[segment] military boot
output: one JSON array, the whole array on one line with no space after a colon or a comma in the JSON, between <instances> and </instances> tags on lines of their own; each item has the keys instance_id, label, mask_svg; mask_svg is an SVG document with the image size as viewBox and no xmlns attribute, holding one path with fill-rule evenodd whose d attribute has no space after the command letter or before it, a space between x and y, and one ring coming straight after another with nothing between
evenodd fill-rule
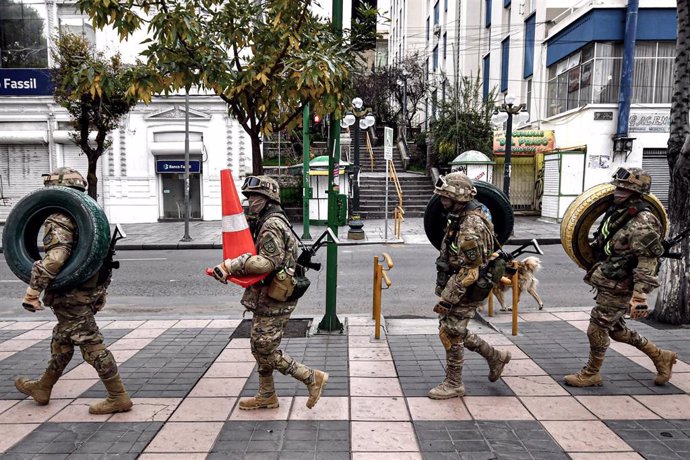
<instances>
[{"instance_id":1,"label":"military boot","mask_svg":"<svg viewBox=\"0 0 690 460\"><path fill-rule=\"evenodd\" d=\"M453 365L447 365L446 370L446 377L443 382L429 391L427 396L431 399L442 400L465 396L465 388L462 379L462 367Z\"/></svg>"},{"instance_id":2,"label":"military boot","mask_svg":"<svg viewBox=\"0 0 690 460\"><path fill-rule=\"evenodd\" d=\"M22 377L15 380L15 387L22 393L33 398L36 403L40 405L45 405L49 403L52 389L61 375L53 371L46 370L39 380L31 380Z\"/></svg>"},{"instance_id":3,"label":"military boot","mask_svg":"<svg viewBox=\"0 0 690 460\"><path fill-rule=\"evenodd\" d=\"M488 377L489 381L493 382L497 381L500 377L506 364L510 361L512 356L509 351L502 351L494 350L493 356L487 360L490 370Z\"/></svg>"},{"instance_id":4,"label":"military boot","mask_svg":"<svg viewBox=\"0 0 690 460\"><path fill-rule=\"evenodd\" d=\"M308 388L309 396L306 405L309 409L313 408L320 398L323 391L328 381L329 375L328 373L318 370L314 370L313 378L311 382L306 382L307 388Z\"/></svg>"},{"instance_id":5,"label":"military boot","mask_svg":"<svg viewBox=\"0 0 690 460\"><path fill-rule=\"evenodd\" d=\"M578 374L573 374L565 376L564 380L567 385L577 387L583 387L598 386L602 384L602 379L599 371L603 363L603 358L596 358L590 354L590 357L588 362Z\"/></svg>"},{"instance_id":6,"label":"military boot","mask_svg":"<svg viewBox=\"0 0 690 460\"><path fill-rule=\"evenodd\" d=\"M265 376L259 375L259 388L257 393L254 397L245 399L239 402L239 407L241 410L270 409L279 407L279 402L274 387L273 375L267 375Z\"/></svg>"},{"instance_id":7,"label":"military boot","mask_svg":"<svg viewBox=\"0 0 690 460\"><path fill-rule=\"evenodd\" d=\"M672 373L672 367L676 362L678 357L677 353L659 348L655 344L648 340L647 343L639 349L645 353L653 362L657 371L657 375L655 379L655 385L662 385L670 380Z\"/></svg>"},{"instance_id":8,"label":"military boot","mask_svg":"<svg viewBox=\"0 0 690 460\"><path fill-rule=\"evenodd\" d=\"M101 379L106 389L108 394L107 398L103 401L93 404L89 408L89 413L94 414L109 414L128 411L132 409L133 404L124 386L119 374L107 379Z\"/></svg>"}]
</instances>

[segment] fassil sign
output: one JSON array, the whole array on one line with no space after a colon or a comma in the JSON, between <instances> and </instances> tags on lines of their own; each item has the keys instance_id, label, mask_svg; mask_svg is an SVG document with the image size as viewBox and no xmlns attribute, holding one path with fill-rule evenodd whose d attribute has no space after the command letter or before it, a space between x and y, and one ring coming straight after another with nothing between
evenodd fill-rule
<instances>
[{"instance_id":1,"label":"fassil sign","mask_svg":"<svg viewBox=\"0 0 690 460\"><path fill-rule=\"evenodd\" d=\"M53 94L53 85L48 69L0 69L0 96L40 96L47 95L49 96Z\"/></svg>"}]
</instances>

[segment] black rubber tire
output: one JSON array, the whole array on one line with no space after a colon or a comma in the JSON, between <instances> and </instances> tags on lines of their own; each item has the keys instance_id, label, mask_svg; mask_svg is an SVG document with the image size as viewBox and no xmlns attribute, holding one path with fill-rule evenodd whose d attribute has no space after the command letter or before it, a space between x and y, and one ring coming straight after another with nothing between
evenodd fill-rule
<instances>
[{"instance_id":1,"label":"black rubber tire","mask_svg":"<svg viewBox=\"0 0 690 460\"><path fill-rule=\"evenodd\" d=\"M616 186L609 184L599 184L585 191L570 204L565 213L560 227L561 242L566 254L580 267L586 270L590 269L596 261L589 243L590 236L595 229L594 224L606 211L613 203L613 194ZM667 214L662 204L654 194L643 195L645 202L649 204L652 211L660 221L666 235L669 227Z\"/></svg>"},{"instance_id":2,"label":"black rubber tire","mask_svg":"<svg viewBox=\"0 0 690 460\"><path fill-rule=\"evenodd\" d=\"M28 194L19 201L8 215L3 233L3 251L8 266L17 277L26 283L30 281L33 262L41 258L37 241L45 219L52 213L61 212L69 215L75 221L78 231L78 238L73 247L72 254L58 275L51 284L51 288L64 289L76 286L87 280L98 271L109 249L109 223L103 211L93 199L83 192L65 187L50 187L37 190Z\"/></svg>"},{"instance_id":3,"label":"black rubber tire","mask_svg":"<svg viewBox=\"0 0 690 460\"><path fill-rule=\"evenodd\" d=\"M514 216L511 204L505 194L499 189L492 184L481 181L473 181L477 192L475 199L484 205L489 209L496 234L501 245L505 244L511 236L514 225ZM447 221L447 214L442 205L439 196L434 194L427 204L424 215L424 228L428 239L436 249L440 249Z\"/></svg>"}]
</instances>

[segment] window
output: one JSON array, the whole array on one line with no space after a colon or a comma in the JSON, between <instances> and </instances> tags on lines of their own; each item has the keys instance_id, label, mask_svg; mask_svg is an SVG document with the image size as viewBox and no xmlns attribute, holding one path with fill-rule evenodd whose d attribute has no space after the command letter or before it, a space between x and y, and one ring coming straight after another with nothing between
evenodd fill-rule
<instances>
[{"instance_id":1,"label":"window","mask_svg":"<svg viewBox=\"0 0 690 460\"><path fill-rule=\"evenodd\" d=\"M488 53L483 59L482 78L483 76L483 97L484 101L487 101L489 97L490 87L489 89L490 79L490 56Z\"/></svg>"},{"instance_id":2,"label":"window","mask_svg":"<svg viewBox=\"0 0 690 460\"><path fill-rule=\"evenodd\" d=\"M504 8L509 8L511 5L511 0L504 0Z\"/></svg>"},{"instance_id":3,"label":"window","mask_svg":"<svg viewBox=\"0 0 690 460\"><path fill-rule=\"evenodd\" d=\"M32 3L22 0L16 0L0 3L0 68L48 68L47 28L47 13L45 3Z\"/></svg>"},{"instance_id":4,"label":"window","mask_svg":"<svg viewBox=\"0 0 690 460\"><path fill-rule=\"evenodd\" d=\"M532 78L531 78L527 80L527 85L526 92L527 96L526 103L526 108L527 112L531 114L532 112L532 104L531 106L532 99L533 87L532 83Z\"/></svg>"},{"instance_id":5,"label":"window","mask_svg":"<svg viewBox=\"0 0 690 460\"><path fill-rule=\"evenodd\" d=\"M447 57L447 33L444 33L443 38L443 59L445 63L445 61Z\"/></svg>"},{"instance_id":6,"label":"window","mask_svg":"<svg viewBox=\"0 0 690 460\"><path fill-rule=\"evenodd\" d=\"M432 70L435 71L438 69L438 45L434 47L432 55L433 59L432 62L432 66L433 64Z\"/></svg>"},{"instance_id":7,"label":"window","mask_svg":"<svg viewBox=\"0 0 690 460\"><path fill-rule=\"evenodd\" d=\"M438 25L440 22L440 8L439 1L437 1L434 6L434 25Z\"/></svg>"},{"instance_id":8,"label":"window","mask_svg":"<svg viewBox=\"0 0 690 460\"><path fill-rule=\"evenodd\" d=\"M492 0L485 0L485 27L488 27L487 28L491 26L492 6Z\"/></svg>"},{"instance_id":9,"label":"window","mask_svg":"<svg viewBox=\"0 0 690 460\"><path fill-rule=\"evenodd\" d=\"M533 73L534 52L535 44L535 26L536 14L532 14L525 22L525 31L524 54L523 74L523 78L529 78Z\"/></svg>"},{"instance_id":10,"label":"window","mask_svg":"<svg viewBox=\"0 0 690 460\"><path fill-rule=\"evenodd\" d=\"M437 117L437 115L438 99L437 90L432 91L431 104L431 116L434 121Z\"/></svg>"},{"instance_id":11,"label":"window","mask_svg":"<svg viewBox=\"0 0 690 460\"><path fill-rule=\"evenodd\" d=\"M430 18L427 18L426 23L426 37L427 43L430 39Z\"/></svg>"},{"instance_id":12,"label":"window","mask_svg":"<svg viewBox=\"0 0 690 460\"><path fill-rule=\"evenodd\" d=\"M76 35L81 35L86 38L89 43L95 44L95 33L88 16L83 15L72 5L60 4L62 5L58 5L58 16L60 34L70 33Z\"/></svg>"},{"instance_id":13,"label":"window","mask_svg":"<svg viewBox=\"0 0 690 460\"><path fill-rule=\"evenodd\" d=\"M446 11L447 13L448 9L448 0L444 0L444 11Z\"/></svg>"},{"instance_id":14,"label":"window","mask_svg":"<svg viewBox=\"0 0 690 460\"><path fill-rule=\"evenodd\" d=\"M502 92L508 91L509 60L510 42L510 36L501 42L501 84L500 88Z\"/></svg>"},{"instance_id":15,"label":"window","mask_svg":"<svg viewBox=\"0 0 690 460\"><path fill-rule=\"evenodd\" d=\"M592 103L617 103L619 99L623 47L622 43L599 42L593 43L550 66L549 71L547 117ZM675 42L657 42L637 41L636 46L633 79L632 103L670 103L673 83L673 72L675 52Z\"/></svg>"}]
</instances>

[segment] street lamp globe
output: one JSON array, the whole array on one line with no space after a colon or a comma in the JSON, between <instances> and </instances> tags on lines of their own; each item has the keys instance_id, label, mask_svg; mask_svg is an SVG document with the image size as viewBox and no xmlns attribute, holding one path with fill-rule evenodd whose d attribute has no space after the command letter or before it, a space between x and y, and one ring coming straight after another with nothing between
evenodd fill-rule
<instances>
[{"instance_id":1,"label":"street lamp globe","mask_svg":"<svg viewBox=\"0 0 690 460\"><path fill-rule=\"evenodd\" d=\"M375 117L372 115L368 115L362 120L366 122L366 127L370 127L374 125L375 123Z\"/></svg>"},{"instance_id":2,"label":"street lamp globe","mask_svg":"<svg viewBox=\"0 0 690 460\"><path fill-rule=\"evenodd\" d=\"M363 105L363 101L361 98L357 97L352 100L352 104L357 110L361 109Z\"/></svg>"},{"instance_id":3,"label":"street lamp globe","mask_svg":"<svg viewBox=\"0 0 690 460\"><path fill-rule=\"evenodd\" d=\"M512 94L508 93L505 97L504 100L505 104L510 105L514 105L517 101L517 97Z\"/></svg>"},{"instance_id":4,"label":"street lamp globe","mask_svg":"<svg viewBox=\"0 0 690 460\"><path fill-rule=\"evenodd\" d=\"M530 115L528 111L524 110L518 113L518 122L521 123L527 123L530 119Z\"/></svg>"},{"instance_id":5,"label":"street lamp globe","mask_svg":"<svg viewBox=\"0 0 690 460\"><path fill-rule=\"evenodd\" d=\"M345 123L347 127L351 126L355 123L356 119L356 117L351 113L347 113L343 120Z\"/></svg>"}]
</instances>

